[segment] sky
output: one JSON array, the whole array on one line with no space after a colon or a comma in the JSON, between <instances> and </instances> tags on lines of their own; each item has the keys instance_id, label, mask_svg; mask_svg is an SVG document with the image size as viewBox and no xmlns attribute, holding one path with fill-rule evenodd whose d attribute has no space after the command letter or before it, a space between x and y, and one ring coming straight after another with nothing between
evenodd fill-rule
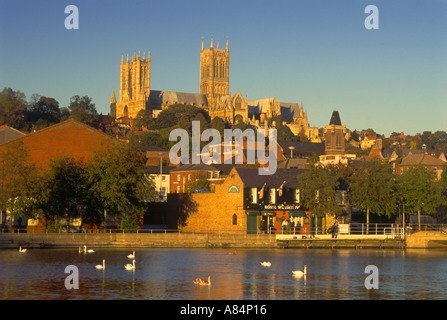
<instances>
[{"instance_id":1,"label":"sky","mask_svg":"<svg viewBox=\"0 0 447 320\"><path fill-rule=\"evenodd\" d=\"M209 48L211 37L223 47L228 38L230 53L230 93L235 94L238 90L250 100L274 97L283 102L302 102L311 126L323 127L328 124L333 110L338 110L343 124L351 130L373 129L377 132L388 136L395 131L413 135L425 131L447 130L447 0L274 0L184 0L144 1L54 0L44 1L0 0L0 89L6 87L23 92L29 100L34 93L56 99L61 107L68 106L71 96L78 95L91 97L99 113L106 114L110 111L109 103L113 88L119 97L119 74L121 56L140 51L151 54L151 89L198 93L201 43ZM65 21L69 14L64 12L67 5L76 5L79 12L79 29L65 29ZM375 5L378 10L378 29L365 29L365 21L371 14L364 11L367 5Z\"/></svg>"}]
</instances>

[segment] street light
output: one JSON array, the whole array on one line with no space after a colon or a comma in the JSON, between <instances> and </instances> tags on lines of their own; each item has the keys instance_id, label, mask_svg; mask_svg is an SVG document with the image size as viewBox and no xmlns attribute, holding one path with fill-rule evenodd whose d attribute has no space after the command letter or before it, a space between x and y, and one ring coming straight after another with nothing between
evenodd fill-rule
<instances>
[{"instance_id":1,"label":"street light","mask_svg":"<svg viewBox=\"0 0 447 320\"><path fill-rule=\"evenodd\" d=\"M160 168L159 185L159 197L162 201L164 197L162 194L162 165L164 153L159 153L160 159Z\"/></svg>"}]
</instances>

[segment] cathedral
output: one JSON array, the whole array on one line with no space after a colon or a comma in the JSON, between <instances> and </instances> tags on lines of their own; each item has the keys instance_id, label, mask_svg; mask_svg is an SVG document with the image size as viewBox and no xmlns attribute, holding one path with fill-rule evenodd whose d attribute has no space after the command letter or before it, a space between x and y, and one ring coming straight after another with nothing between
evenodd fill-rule
<instances>
[{"instance_id":1,"label":"cathedral","mask_svg":"<svg viewBox=\"0 0 447 320\"><path fill-rule=\"evenodd\" d=\"M116 119L135 118L140 110L144 109L157 110L163 110L173 104L186 104L206 109L211 118L219 117L232 124L242 121L258 127L264 127L273 118L280 116L289 122L288 126L296 136L302 132L313 142L318 142L318 128L309 126L306 113L303 109L303 104L282 102L275 97L255 100L250 100L246 97L244 98L239 90L233 96L229 90L229 47L227 39L225 48L219 48L219 41L214 48L213 38L211 40L210 47L205 49L202 41L200 56L200 78L199 93L190 93L154 90L150 89L150 77L151 63L150 52L147 56L134 53L130 61L128 54L125 62L122 55L120 67L120 79L119 102L117 100L113 89L110 104L110 112Z\"/></svg>"}]
</instances>

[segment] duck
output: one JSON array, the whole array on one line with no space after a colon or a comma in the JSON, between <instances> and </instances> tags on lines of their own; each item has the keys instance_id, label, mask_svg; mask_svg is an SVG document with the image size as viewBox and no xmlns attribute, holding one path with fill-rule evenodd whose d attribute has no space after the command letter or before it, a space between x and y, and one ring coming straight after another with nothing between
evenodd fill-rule
<instances>
[{"instance_id":1,"label":"duck","mask_svg":"<svg viewBox=\"0 0 447 320\"><path fill-rule=\"evenodd\" d=\"M19 253L24 253L28 250L26 249L22 249L20 245L19 248Z\"/></svg>"},{"instance_id":2,"label":"duck","mask_svg":"<svg viewBox=\"0 0 447 320\"><path fill-rule=\"evenodd\" d=\"M135 251L133 251L133 253L128 255L127 257L130 259L134 259L135 257Z\"/></svg>"},{"instance_id":3,"label":"duck","mask_svg":"<svg viewBox=\"0 0 447 320\"><path fill-rule=\"evenodd\" d=\"M100 269L104 270L105 268L105 261L103 258L103 264L101 265L96 265L95 267L96 269Z\"/></svg>"},{"instance_id":4,"label":"duck","mask_svg":"<svg viewBox=\"0 0 447 320\"><path fill-rule=\"evenodd\" d=\"M84 245L84 253L94 253L95 251L91 249L88 249L88 251L86 245Z\"/></svg>"},{"instance_id":5,"label":"duck","mask_svg":"<svg viewBox=\"0 0 447 320\"><path fill-rule=\"evenodd\" d=\"M193 282L194 284L202 286L210 286L211 284L210 276L208 276L208 280L207 280L203 278L196 278Z\"/></svg>"},{"instance_id":6,"label":"duck","mask_svg":"<svg viewBox=\"0 0 447 320\"><path fill-rule=\"evenodd\" d=\"M269 260L268 262L264 261L265 262L261 262L260 264L265 267L271 267L271 263Z\"/></svg>"},{"instance_id":7,"label":"duck","mask_svg":"<svg viewBox=\"0 0 447 320\"><path fill-rule=\"evenodd\" d=\"M125 269L128 270L135 270L135 259L133 259L132 264L128 264L124 265Z\"/></svg>"},{"instance_id":8,"label":"duck","mask_svg":"<svg viewBox=\"0 0 447 320\"><path fill-rule=\"evenodd\" d=\"M305 264L304 269L302 272L301 270L293 271L292 272L293 275L299 277L303 276L307 274L307 267Z\"/></svg>"}]
</instances>

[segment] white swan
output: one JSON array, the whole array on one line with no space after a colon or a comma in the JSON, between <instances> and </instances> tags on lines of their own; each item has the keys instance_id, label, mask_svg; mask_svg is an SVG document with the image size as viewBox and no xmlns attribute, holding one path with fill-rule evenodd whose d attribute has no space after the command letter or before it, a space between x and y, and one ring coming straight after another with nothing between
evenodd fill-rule
<instances>
[{"instance_id":1,"label":"white swan","mask_svg":"<svg viewBox=\"0 0 447 320\"><path fill-rule=\"evenodd\" d=\"M26 249L22 249L20 245L19 247L19 251L20 253L24 253L28 250Z\"/></svg>"},{"instance_id":2,"label":"white swan","mask_svg":"<svg viewBox=\"0 0 447 320\"><path fill-rule=\"evenodd\" d=\"M304 269L303 271L299 270L295 271L292 271L293 275L299 277L303 276L307 274L307 267L305 264Z\"/></svg>"},{"instance_id":3,"label":"white swan","mask_svg":"<svg viewBox=\"0 0 447 320\"><path fill-rule=\"evenodd\" d=\"M125 269L128 270L135 270L135 260L131 261L133 262L132 264L128 264L124 265Z\"/></svg>"},{"instance_id":4,"label":"white swan","mask_svg":"<svg viewBox=\"0 0 447 320\"><path fill-rule=\"evenodd\" d=\"M133 251L133 254L129 254L127 257L130 259L134 259L135 257L135 251Z\"/></svg>"},{"instance_id":5,"label":"white swan","mask_svg":"<svg viewBox=\"0 0 447 320\"><path fill-rule=\"evenodd\" d=\"M91 249L88 249L88 251L86 245L84 245L84 253L94 253L95 251Z\"/></svg>"},{"instance_id":6,"label":"white swan","mask_svg":"<svg viewBox=\"0 0 447 320\"><path fill-rule=\"evenodd\" d=\"M204 286L209 286L211 285L210 276L208 276L208 280L206 280L203 278L196 278L193 282L194 284Z\"/></svg>"},{"instance_id":7,"label":"white swan","mask_svg":"<svg viewBox=\"0 0 447 320\"><path fill-rule=\"evenodd\" d=\"M101 265L96 265L95 268L98 269L103 269L104 271L105 267L105 261L103 258L103 264Z\"/></svg>"},{"instance_id":8,"label":"white swan","mask_svg":"<svg viewBox=\"0 0 447 320\"><path fill-rule=\"evenodd\" d=\"M264 261L265 262L261 262L260 264L265 267L271 267L271 263L269 260L268 262Z\"/></svg>"}]
</instances>

